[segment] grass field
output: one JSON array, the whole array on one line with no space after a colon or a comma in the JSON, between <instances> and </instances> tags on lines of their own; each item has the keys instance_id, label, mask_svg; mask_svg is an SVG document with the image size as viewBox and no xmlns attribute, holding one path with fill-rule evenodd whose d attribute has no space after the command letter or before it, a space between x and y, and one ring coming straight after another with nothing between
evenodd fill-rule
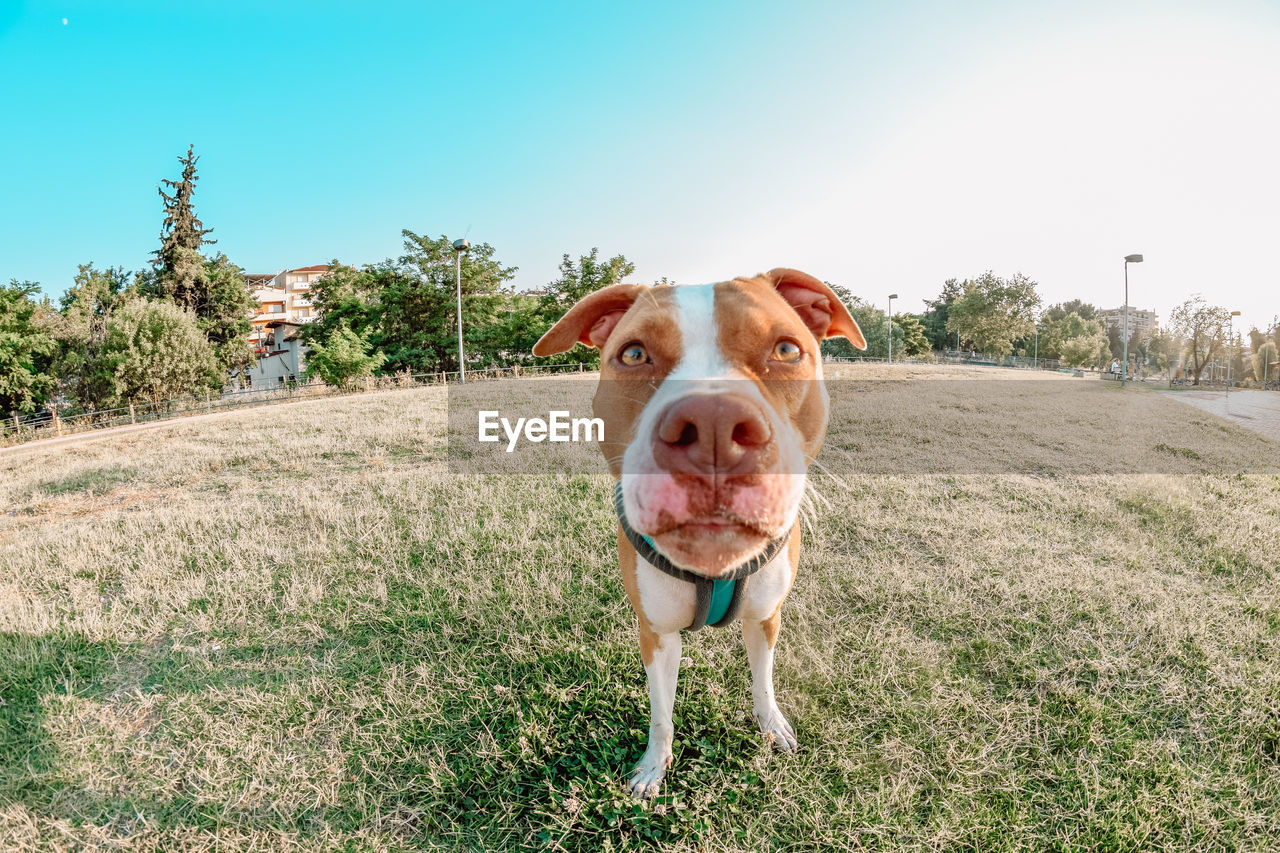
<instances>
[{"instance_id":1,"label":"grass field","mask_svg":"<svg viewBox=\"0 0 1280 853\"><path fill-rule=\"evenodd\" d=\"M1090 381L931 383L976 372L844 368L862 389L837 405L827 473L817 477L800 577L784 611L775 680L781 705L800 736L798 755L772 755L750 719L749 673L736 629L687 638L676 712L676 761L662 797L636 804L622 785L647 736L648 701L631 612L617 574L608 478L599 474L460 476L445 463L446 399L441 389L410 390L274 407L56 448L27 447L0 456L0 850L369 850L534 848L716 850L1275 850L1280 819L1280 445L1160 395ZM951 457L995 442L1002 448L998 465Z\"/></svg>"}]
</instances>

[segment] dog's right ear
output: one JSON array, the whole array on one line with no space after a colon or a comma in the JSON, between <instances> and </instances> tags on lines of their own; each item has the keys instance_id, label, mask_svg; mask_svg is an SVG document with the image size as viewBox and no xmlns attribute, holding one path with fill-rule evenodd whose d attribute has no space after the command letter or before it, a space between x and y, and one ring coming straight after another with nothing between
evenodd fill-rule
<instances>
[{"instance_id":1,"label":"dog's right ear","mask_svg":"<svg viewBox=\"0 0 1280 853\"><path fill-rule=\"evenodd\" d=\"M835 292L826 284L813 276L790 268L775 268L763 276L773 283L778 293L797 312L819 341L832 337L845 337L856 349L865 350L867 345L859 326Z\"/></svg>"},{"instance_id":2,"label":"dog's right ear","mask_svg":"<svg viewBox=\"0 0 1280 853\"><path fill-rule=\"evenodd\" d=\"M547 356L567 351L579 342L591 347L602 348L618 322L642 292L647 289L645 285L627 284L619 284L605 287L588 295L578 302L554 325L540 339L534 346L532 351L535 356Z\"/></svg>"}]
</instances>

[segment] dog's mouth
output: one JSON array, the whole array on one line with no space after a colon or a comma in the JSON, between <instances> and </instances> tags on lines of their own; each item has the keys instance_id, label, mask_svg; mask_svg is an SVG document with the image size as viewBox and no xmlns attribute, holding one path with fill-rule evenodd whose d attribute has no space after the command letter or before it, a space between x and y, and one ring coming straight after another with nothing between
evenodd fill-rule
<instances>
[{"instance_id":1,"label":"dog's mouth","mask_svg":"<svg viewBox=\"0 0 1280 853\"><path fill-rule=\"evenodd\" d=\"M758 476L737 478L727 483L708 482L703 478L662 474L625 476L618 493L625 496L625 512L629 523L676 566L714 579L725 575L759 555L772 541L784 536L794 519L794 509L788 510L797 500L795 476Z\"/></svg>"},{"instance_id":2,"label":"dog's mouth","mask_svg":"<svg viewBox=\"0 0 1280 853\"><path fill-rule=\"evenodd\" d=\"M754 521L721 507L709 514L680 521L671 521L648 535L656 539L672 533L724 535L728 534L743 535L753 535L765 539L773 539L773 534Z\"/></svg>"},{"instance_id":3,"label":"dog's mouth","mask_svg":"<svg viewBox=\"0 0 1280 853\"><path fill-rule=\"evenodd\" d=\"M759 525L730 513L723 512L682 521L650 536L661 552L676 565L712 578L730 571L759 553L775 537Z\"/></svg>"}]
</instances>

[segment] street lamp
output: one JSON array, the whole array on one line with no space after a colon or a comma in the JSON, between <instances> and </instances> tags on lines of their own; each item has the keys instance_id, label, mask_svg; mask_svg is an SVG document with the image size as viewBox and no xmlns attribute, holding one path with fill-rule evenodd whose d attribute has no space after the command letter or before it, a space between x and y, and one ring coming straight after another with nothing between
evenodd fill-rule
<instances>
[{"instance_id":1,"label":"street lamp","mask_svg":"<svg viewBox=\"0 0 1280 853\"><path fill-rule=\"evenodd\" d=\"M892 301L896 298L898 298L898 294L894 293L888 296L889 309L888 318L888 363L892 364L892 332L893 328L892 311Z\"/></svg>"},{"instance_id":2,"label":"street lamp","mask_svg":"<svg viewBox=\"0 0 1280 853\"><path fill-rule=\"evenodd\" d=\"M1037 319L1035 326L1035 339L1032 369L1038 369L1038 344L1039 324Z\"/></svg>"},{"instance_id":3,"label":"street lamp","mask_svg":"<svg viewBox=\"0 0 1280 853\"><path fill-rule=\"evenodd\" d=\"M1228 409L1229 407L1229 392L1231 384L1231 377L1232 355L1231 349L1233 338L1233 317L1240 316L1241 312L1237 311L1231 311L1229 317L1229 328L1226 352L1227 367L1226 378L1226 390Z\"/></svg>"},{"instance_id":4,"label":"street lamp","mask_svg":"<svg viewBox=\"0 0 1280 853\"><path fill-rule=\"evenodd\" d=\"M1123 324L1123 353L1122 374L1122 389L1126 384L1128 368L1128 353L1127 348L1129 339L1128 322L1128 291L1127 268L1129 263L1143 263L1143 254L1130 254L1125 257L1125 294Z\"/></svg>"},{"instance_id":5,"label":"street lamp","mask_svg":"<svg viewBox=\"0 0 1280 853\"><path fill-rule=\"evenodd\" d=\"M460 268L462 253L469 251L470 246L467 239L461 238L453 242L452 246L456 254L456 284L457 306L458 348L459 370L461 383L465 383L465 372L462 325L462 310Z\"/></svg>"}]
</instances>

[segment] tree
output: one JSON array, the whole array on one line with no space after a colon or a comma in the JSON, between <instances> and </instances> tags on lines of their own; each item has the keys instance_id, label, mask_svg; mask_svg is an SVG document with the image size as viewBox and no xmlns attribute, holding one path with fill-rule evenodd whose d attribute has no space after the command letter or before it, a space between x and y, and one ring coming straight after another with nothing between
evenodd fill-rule
<instances>
[{"instance_id":1,"label":"tree","mask_svg":"<svg viewBox=\"0 0 1280 853\"><path fill-rule=\"evenodd\" d=\"M1250 343L1249 346L1250 352L1256 353L1261 346L1269 340L1267 334L1261 331L1255 326L1250 329L1249 334Z\"/></svg>"},{"instance_id":2,"label":"tree","mask_svg":"<svg viewBox=\"0 0 1280 853\"><path fill-rule=\"evenodd\" d=\"M207 258L195 250L180 248L173 252L173 268L168 272L139 273L134 289L141 295L153 299L167 299L193 312L225 370L230 371L253 363L254 355L247 337L251 329L249 317L255 304L241 269L222 254Z\"/></svg>"},{"instance_id":3,"label":"tree","mask_svg":"<svg viewBox=\"0 0 1280 853\"><path fill-rule=\"evenodd\" d=\"M951 341L947 328L950 306L963 295L965 283L961 283L953 278L945 281L937 300L924 300L929 309L920 318L931 347L937 350L945 350Z\"/></svg>"},{"instance_id":4,"label":"tree","mask_svg":"<svg viewBox=\"0 0 1280 853\"><path fill-rule=\"evenodd\" d=\"M49 368L56 346L40 306L31 297L40 291L38 283L12 281L6 286L0 287L0 411L10 415L33 412L44 405L54 392L55 382Z\"/></svg>"},{"instance_id":5,"label":"tree","mask_svg":"<svg viewBox=\"0 0 1280 853\"><path fill-rule=\"evenodd\" d=\"M1100 323L1102 319L1100 310L1096 306L1078 299L1074 299L1052 306L1046 311L1045 318L1049 320L1064 317L1072 312L1078 315L1084 320L1098 320Z\"/></svg>"},{"instance_id":6,"label":"tree","mask_svg":"<svg viewBox=\"0 0 1280 853\"><path fill-rule=\"evenodd\" d=\"M635 265L622 254L616 255L606 261L600 261L598 247L593 247L588 254L582 255L575 262L568 253L564 253L559 267L560 277L546 287L546 300L555 305L557 311L562 311L587 295L606 286L621 283L635 272Z\"/></svg>"},{"instance_id":7,"label":"tree","mask_svg":"<svg viewBox=\"0 0 1280 853\"><path fill-rule=\"evenodd\" d=\"M1161 372L1166 372L1176 364L1181 348L1181 342L1177 336L1164 329L1158 329L1145 340L1144 354L1148 364L1155 365Z\"/></svg>"},{"instance_id":8,"label":"tree","mask_svg":"<svg viewBox=\"0 0 1280 853\"><path fill-rule=\"evenodd\" d=\"M135 296L123 301L113 313L107 325L105 348L117 395L130 403L145 400L157 403L221 388L225 377L213 349L200 328L194 313L171 302L151 300Z\"/></svg>"},{"instance_id":9,"label":"tree","mask_svg":"<svg viewBox=\"0 0 1280 853\"><path fill-rule=\"evenodd\" d=\"M1222 350L1230 315L1224 307L1209 305L1198 293L1170 312L1170 328L1183 339L1185 346L1185 357L1189 362L1194 385L1198 385L1203 370Z\"/></svg>"},{"instance_id":10,"label":"tree","mask_svg":"<svg viewBox=\"0 0 1280 853\"><path fill-rule=\"evenodd\" d=\"M1014 341L1033 333L1035 312L1040 303L1035 282L1018 272L1011 279L1001 279L988 270L977 279L965 283L962 296L950 305L946 327L949 333L957 333L972 342L982 352L999 356L1007 355L1012 352Z\"/></svg>"},{"instance_id":11,"label":"tree","mask_svg":"<svg viewBox=\"0 0 1280 853\"><path fill-rule=\"evenodd\" d=\"M1228 357L1231 365L1230 374L1232 381L1242 381L1252 377L1252 361L1245 355L1242 334L1236 330L1234 340L1230 341Z\"/></svg>"},{"instance_id":12,"label":"tree","mask_svg":"<svg viewBox=\"0 0 1280 853\"><path fill-rule=\"evenodd\" d=\"M1107 369L1114 359L1111 353L1111 349L1109 343L1105 340L1101 340L1093 359L1093 365L1100 369Z\"/></svg>"},{"instance_id":13,"label":"tree","mask_svg":"<svg viewBox=\"0 0 1280 853\"><path fill-rule=\"evenodd\" d=\"M195 214L192 199L198 177L196 166L199 158L192 153L194 145L190 145L186 156L178 158L183 167L180 181L162 179L163 184L173 189L173 195L166 193L162 186L157 189L163 200L165 215L160 236L162 247L155 252L154 264L163 279L174 281L174 291L170 294L178 304L190 308L199 300L198 296L189 294L182 289L182 279L176 274L184 261L183 251L199 252L203 243L216 243L205 236L214 229L206 229Z\"/></svg>"},{"instance_id":14,"label":"tree","mask_svg":"<svg viewBox=\"0 0 1280 853\"><path fill-rule=\"evenodd\" d=\"M325 344L339 328L346 328L365 338L373 350L386 356L381 373L409 371L415 373L457 370L457 314L455 288L456 254L448 237L430 238L404 230L405 255L358 269L335 262L313 289L312 299L320 318L300 333L309 344ZM478 244L462 255L463 329L469 369L505 362L515 357L510 336L514 294L506 285L517 270L500 265L490 244Z\"/></svg>"},{"instance_id":15,"label":"tree","mask_svg":"<svg viewBox=\"0 0 1280 853\"><path fill-rule=\"evenodd\" d=\"M327 346L343 328L364 339L372 351L387 357L375 370L380 373L456 371L457 367L457 302L455 290L456 255L447 237L425 237L405 230L405 255L359 269L334 261L312 289L312 301L318 312L317 321L304 327L299 334L310 345ZM620 282L634 272L634 265L620 254L603 261L597 248L575 258L565 253L558 278L541 293L515 292L508 284L516 269L500 264L491 245L481 243L462 256L463 324L467 368L533 363L532 345L577 299L600 288ZM595 362L597 352L579 347L548 362Z\"/></svg>"},{"instance_id":16,"label":"tree","mask_svg":"<svg viewBox=\"0 0 1280 853\"><path fill-rule=\"evenodd\" d=\"M1048 307L1040 319L1039 354L1041 358L1063 360L1061 346L1065 341L1082 336L1090 339L1096 334L1106 337L1098 308L1077 298ZM1071 366L1081 366L1092 363L1093 350L1091 349L1089 357ZM1079 358L1079 352L1082 342L1078 342L1073 348L1073 356Z\"/></svg>"},{"instance_id":17,"label":"tree","mask_svg":"<svg viewBox=\"0 0 1280 853\"><path fill-rule=\"evenodd\" d=\"M1123 357L1123 336L1120 323L1108 325L1106 333L1108 348L1111 358L1119 360Z\"/></svg>"},{"instance_id":18,"label":"tree","mask_svg":"<svg viewBox=\"0 0 1280 853\"><path fill-rule=\"evenodd\" d=\"M853 348L852 344L842 338L832 338L822 341L821 350L824 356L843 357L886 358L888 351L888 337L889 325L886 313L868 302L854 295L844 286L827 282L828 285L847 308L862 332L867 345L865 350L860 351ZM903 352L903 329L895 325L893 329L895 352Z\"/></svg>"},{"instance_id":19,"label":"tree","mask_svg":"<svg viewBox=\"0 0 1280 853\"><path fill-rule=\"evenodd\" d=\"M55 320L54 333L59 345L55 370L61 392L70 398L79 409L86 410L110 408L115 402L115 381L105 351L107 328L114 310L125 298L129 275L123 268L96 269L92 263L80 265L74 284L61 299L61 311Z\"/></svg>"},{"instance_id":20,"label":"tree","mask_svg":"<svg viewBox=\"0 0 1280 853\"><path fill-rule=\"evenodd\" d=\"M337 327L324 342L312 341L307 359L306 378L320 378L325 384L347 390L360 380L372 376L387 359L382 353L370 353L370 344L367 338L345 327Z\"/></svg>"},{"instance_id":21,"label":"tree","mask_svg":"<svg viewBox=\"0 0 1280 853\"><path fill-rule=\"evenodd\" d=\"M184 166L180 181L164 179L162 183L173 189L172 195L159 188L165 214L161 232L161 248L154 253L152 274L138 274L138 289L146 296L167 298L193 312L225 371L243 368L253 362L253 353L247 337L251 327L248 317L253 307L252 298L241 269L220 253L209 259L201 253L202 245L216 243L205 236L210 232L196 216L192 200L197 179L196 166L198 159L190 147L186 156L178 159Z\"/></svg>"},{"instance_id":22,"label":"tree","mask_svg":"<svg viewBox=\"0 0 1280 853\"><path fill-rule=\"evenodd\" d=\"M929 352L931 347L920 316L911 314L902 313L893 316L897 329L901 331L901 353L906 356L918 356ZM898 341L895 337L894 345L896 352L899 345Z\"/></svg>"},{"instance_id":23,"label":"tree","mask_svg":"<svg viewBox=\"0 0 1280 853\"><path fill-rule=\"evenodd\" d=\"M620 253L605 261L600 261L598 248L593 247L588 254L582 255L575 261L568 253L563 254L559 270L559 278L549 284L536 303L515 304L513 313L520 317L511 332L519 339L513 342L513 350L529 352L536 341L575 303L587 295L606 286L621 283L635 271L635 265ZM574 347L569 351L538 360L542 363L579 363L599 365L599 349L585 347Z\"/></svg>"},{"instance_id":24,"label":"tree","mask_svg":"<svg viewBox=\"0 0 1280 853\"><path fill-rule=\"evenodd\" d=\"M1276 363L1280 359L1279 350L1274 342L1266 341L1255 349L1252 361L1255 378L1269 385L1279 378L1278 372L1280 368Z\"/></svg>"},{"instance_id":25,"label":"tree","mask_svg":"<svg viewBox=\"0 0 1280 853\"><path fill-rule=\"evenodd\" d=\"M1092 365L1105 342L1098 335L1081 335L1074 337L1068 338L1060 343L1058 347L1058 359L1064 365L1070 367L1082 367Z\"/></svg>"},{"instance_id":26,"label":"tree","mask_svg":"<svg viewBox=\"0 0 1280 853\"><path fill-rule=\"evenodd\" d=\"M446 235L435 239L404 230L405 256L383 265L376 277L379 293L378 329L370 341L387 356L386 372L457 370L457 314L455 292L455 253ZM462 257L461 268L464 339L469 368L482 367L502 361L508 343L495 334L500 312L505 311L510 282L517 268L502 266L495 257L495 249L487 243L473 245Z\"/></svg>"},{"instance_id":27,"label":"tree","mask_svg":"<svg viewBox=\"0 0 1280 853\"><path fill-rule=\"evenodd\" d=\"M1041 357L1061 360L1068 367L1080 367L1092 365L1100 348L1108 346L1100 321L1085 318L1074 310L1064 314L1058 305L1046 312L1041 331L1039 348Z\"/></svg>"},{"instance_id":28,"label":"tree","mask_svg":"<svg viewBox=\"0 0 1280 853\"><path fill-rule=\"evenodd\" d=\"M254 364L254 354L248 338L251 328L249 317L254 307L253 299L241 268L233 263L221 252L203 262L204 291L206 302L195 309L199 325L212 346L224 372Z\"/></svg>"},{"instance_id":29,"label":"tree","mask_svg":"<svg viewBox=\"0 0 1280 853\"><path fill-rule=\"evenodd\" d=\"M342 264L336 259L330 263L326 272L312 285L310 299L317 312L317 319L301 328L297 334L309 345L317 341L324 342L340 327L355 331L358 335L367 336L376 329L381 308L379 275L370 267L362 269Z\"/></svg>"}]
</instances>

